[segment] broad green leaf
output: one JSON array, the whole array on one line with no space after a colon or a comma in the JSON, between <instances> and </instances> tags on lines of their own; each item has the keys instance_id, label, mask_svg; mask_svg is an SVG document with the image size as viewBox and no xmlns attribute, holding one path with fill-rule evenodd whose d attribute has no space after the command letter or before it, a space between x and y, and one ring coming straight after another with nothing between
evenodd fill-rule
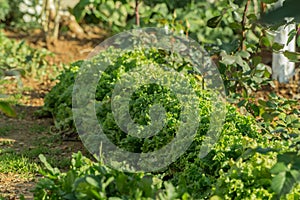
<instances>
[{"instance_id":1,"label":"broad green leaf","mask_svg":"<svg viewBox=\"0 0 300 200\"><path fill-rule=\"evenodd\" d=\"M86 182L93 186L97 188L100 188L99 184L93 177L89 176L86 177Z\"/></svg>"},{"instance_id":2,"label":"broad green leaf","mask_svg":"<svg viewBox=\"0 0 300 200\"><path fill-rule=\"evenodd\" d=\"M235 20L235 21L240 22L242 21L242 17L241 14L235 11L232 12L232 13Z\"/></svg>"},{"instance_id":3,"label":"broad green leaf","mask_svg":"<svg viewBox=\"0 0 300 200\"><path fill-rule=\"evenodd\" d=\"M266 154L270 152L274 152L275 150L272 148L267 147L267 148L258 147L254 150L257 150L255 151L261 154Z\"/></svg>"},{"instance_id":4,"label":"broad green leaf","mask_svg":"<svg viewBox=\"0 0 300 200\"><path fill-rule=\"evenodd\" d=\"M255 116L259 116L260 115L260 111L259 106L258 106L255 104L250 104L251 109L252 109L254 117Z\"/></svg>"},{"instance_id":5,"label":"broad green leaf","mask_svg":"<svg viewBox=\"0 0 300 200\"><path fill-rule=\"evenodd\" d=\"M258 102L262 107L266 107L267 105L265 100L259 99Z\"/></svg>"},{"instance_id":6,"label":"broad green leaf","mask_svg":"<svg viewBox=\"0 0 300 200\"><path fill-rule=\"evenodd\" d=\"M297 115L288 115L286 119L286 123L289 124L291 124L299 121L299 119Z\"/></svg>"},{"instance_id":7,"label":"broad green leaf","mask_svg":"<svg viewBox=\"0 0 300 200\"><path fill-rule=\"evenodd\" d=\"M40 161L43 163L46 168L51 174L46 174L51 178L56 178L56 174L57 176L60 172L58 168L54 168L50 165L46 159L46 157L42 154L40 154L39 157Z\"/></svg>"},{"instance_id":8,"label":"broad green leaf","mask_svg":"<svg viewBox=\"0 0 300 200\"><path fill-rule=\"evenodd\" d=\"M246 58L247 59L251 56L249 52L243 50L241 51L240 51L236 54L239 55L243 58Z\"/></svg>"},{"instance_id":9,"label":"broad green leaf","mask_svg":"<svg viewBox=\"0 0 300 200\"><path fill-rule=\"evenodd\" d=\"M282 189L284 185L284 183L286 179L286 172L282 172L278 174L273 178L271 185L272 190L278 194L280 194Z\"/></svg>"},{"instance_id":10,"label":"broad green leaf","mask_svg":"<svg viewBox=\"0 0 300 200\"><path fill-rule=\"evenodd\" d=\"M300 54L296 52L284 51L283 55L284 53L284 57L285 56L291 61L299 61L300 55Z\"/></svg>"},{"instance_id":11,"label":"broad green leaf","mask_svg":"<svg viewBox=\"0 0 300 200\"><path fill-rule=\"evenodd\" d=\"M284 44L280 44L276 42L272 45L272 49L276 51L278 51L284 48Z\"/></svg>"},{"instance_id":12,"label":"broad green leaf","mask_svg":"<svg viewBox=\"0 0 300 200\"><path fill-rule=\"evenodd\" d=\"M282 162L286 164L286 165L292 163L297 157L297 153L293 152L286 152L282 154L279 154L277 157L278 162Z\"/></svg>"},{"instance_id":13,"label":"broad green leaf","mask_svg":"<svg viewBox=\"0 0 300 200\"><path fill-rule=\"evenodd\" d=\"M281 162L277 162L279 163L276 163L270 171L272 174L277 174L279 173L288 171L288 168L285 163Z\"/></svg>"},{"instance_id":14,"label":"broad green leaf","mask_svg":"<svg viewBox=\"0 0 300 200\"><path fill-rule=\"evenodd\" d=\"M212 18L207 21L207 26L211 28L215 28L219 25L221 21L223 16L221 15L217 16L216 16Z\"/></svg>"},{"instance_id":15,"label":"broad green leaf","mask_svg":"<svg viewBox=\"0 0 300 200\"><path fill-rule=\"evenodd\" d=\"M290 170L290 172L295 181L300 182L300 174L299 170Z\"/></svg>"},{"instance_id":16,"label":"broad green leaf","mask_svg":"<svg viewBox=\"0 0 300 200\"><path fill-rule=\"evenodd\" d=\"M222 57L222 61L220 61L226 65L231 65L235 63L236 61L236 57L234 56L228 55L226 55Z\"/></svg>"},{"instance_id":17,"label":"broad green leaf","mask_svg":"<svg viewBox=\"0 0 300 200\"><path fill-rule=\"evenodd\" d=\"M272 179L271 187L274 192L280 197L284 195L289 193L292 189L295 183L295 179L293 177L290 172L282 172L278 174Z\"/></svg>"},{"instance_id":18,"label":"broad green leaf","mask_svg":"<svg viewBox=\"0 0 300 200\"><path fill-rule=\"evenodd\" d=\"M271 43L269 38L265 36L263 37L262 37L260 41L262 42L260 43L266 47L271 47Z\"/></svg>"},{"instance_id":19,"label":"broad green leaf","mask_svg":"<svg viewBox=\"0 0 300 200\"><path fill-rule=\"evenodd\" d=\"M247 100L244 99L242 100L239 102L238 102L237 106L239 107L244 106L247 101Z\"/></svg>"},{"instance_id":20,"label":"broad green leaf","mask_svg":"<svg viewBox=\"0 0 300 200\"><path fill-rule=\"evenodd\" d=\"M222 200L222 198L216 195L215 195L211 197L210 196L210 200Z\"/></svg>"},{"instance_id":21,"label":"broad green leaf","mask_svg":"<svg viewBox=\"0 0 300 200\"><path fill-rule=\"evenodd\" d=\"M242 30L242 26L241 23L235 22L231 23L229 25L230 28L238 32Z\"/></svg>"},{"instance_id":22,"label":"broad green leaf","mask_svg":"<svg viewBox=\"0 0 300 200\"><path fill-rule=\"evenodd\" d=\"M261 56L260 56L254 56L252 59L253 66L256 67L260 62L261 64L262 58Z\"/></svg>"},{"instance_id":23,"label":"broad green leaf","mask_svg":"<svg viewBox=\"0 0 300 200\"><path fill-rule=\"evenodd\" d=\"M66 176L63 181L62 188L68 192L72 192L73 184L74 183L76 179L76 175L74 171L72 170L68 172L67 172Z\"/></svg>"},{"instance_id":24,"label":"broad green leaf","mask_svg":"<svg viewBox=\"0 0 300 200\"><path fill-rule=\"evenodd\" d=\"M12 107L11 107L9 103L4 101L0 101L0 111L4 113L6 115L10 117L16 117L16 113Z\"/></svg>"},{"instance_id":25,"label":"broad green leaf","mask_svg":"<svg viewBox=\"0 0 300 200\"><path fill-rule=\"evenodd\" d=\"M226 43L222 43L221 47L220 47L221 49L226 51L227 53L228 54L229 54L236 51L238 49L239 45L239 41L237 40L233 40L232 42Z\"/></svg>"},{"instance_id":26,"label":"broad green leaf","mask_svg":"<svg viewBox=\"0 0 300 200\"><path fill-rule=\"evenodd\" d=\"M287 45L294 39L297 34L297 32L294 28L291 32L290 31L288 35L289 37L288 38Z\"/></svg>"},{"instance_id":27,"label":"broad green leaf","mask_svg":"<svg viewBox=\"0 0 300 200\"><path fill-rule=\"evenodd\" d=\"M241 58L242 57L238 55L234 56L236 57L235 61L237 61L235 62L243 68L243 72L251 71L250 70L250 68L247 62Z\"/></svg>"},{"instance_id":28,"label":"broad green leaf","mask_svg":"<svg viewBox=\"0 0 300 200\"><path fill-rule=\"evenodd\" d=\"M73 9L72 13L75 17L76 21L79 21L85 16L86 12L86 8L85 10L86 6L87 6L92 3L91 2L90 0L82 0L78 2Z\"/></svg>"}]
</instances>

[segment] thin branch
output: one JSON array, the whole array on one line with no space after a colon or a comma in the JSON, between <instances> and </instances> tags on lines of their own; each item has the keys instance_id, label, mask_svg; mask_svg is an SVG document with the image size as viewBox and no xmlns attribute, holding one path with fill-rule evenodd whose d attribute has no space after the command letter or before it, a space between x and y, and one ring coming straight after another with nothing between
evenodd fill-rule
<instances>
[{"instance_id":1,"label":"thin branch","mask_svg":"<svg viewBox=\"0 0 300 200\"><path fill-rule=\"evenodd\" d=\"M135 3L135 10L136 20L136 24L139 28L140 25L140 21L139 10L139 0L137 0L135 1L136 5Z\"/></svg>"},{"instance_id":2,"label":"thin branch","mask_svg":"<svg viewBox=\"0 0 300 200\"><path fill-rule=\"evenodd\" d=\"M249 6L249 5L251 1L249 0L247 0L247 2L244 9L242 21L241 23L242 27L242 38L241 42L240 47L241 50L245 50L246 49L245 46L244 42L245 44L246 34L246 27L247 13Z\"/></svg>"}]
</instances>

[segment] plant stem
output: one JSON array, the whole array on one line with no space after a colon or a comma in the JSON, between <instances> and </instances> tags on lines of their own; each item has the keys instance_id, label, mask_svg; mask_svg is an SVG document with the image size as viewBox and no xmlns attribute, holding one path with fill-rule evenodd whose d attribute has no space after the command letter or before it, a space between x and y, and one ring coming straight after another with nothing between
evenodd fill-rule
<instances>
[{"instance_id":1,"label":"plant stem","mask_svg":"<svg viewBox=\"0 0 300 200\"><path fill-rule=\"evenodd\" d=\"M247 2L244 9L242 21L241 23L242 27L242 37L240 46L240 50L245 50L245 46L244 42L245 44L246 34L246 27L247 13L250 2L250 0L247 0Z\"/></svg>"},{"instance_id":2,"label":"plant stem","mask_svg":"<svg viewBox=\"0 0 300 200\"><path fill-rule=\"evenodd\" d=\"M140 25L140 21L139 10L139 0L137 0L135 1L136 5L135 3L135 10L136 20L136 24L139 28Z\"/></svg>"}]
</instances>

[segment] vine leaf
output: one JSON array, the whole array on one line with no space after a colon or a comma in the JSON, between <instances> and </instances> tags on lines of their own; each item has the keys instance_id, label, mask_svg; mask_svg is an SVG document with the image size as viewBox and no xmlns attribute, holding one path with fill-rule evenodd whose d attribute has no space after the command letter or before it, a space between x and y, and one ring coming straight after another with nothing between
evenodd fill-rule
<instances>
[{"instance_id":1,"label":"vine leaf","mask_svg":"<svg viewBox=\"0 0 300 200\"><path fill-rule=\"evenodd\" d=\"M12 107L11 107L9 103L4 101L0 101L0 111L1 111L6 115L10 117L16 117L16 113Z\"/></svg>"}]
</instances>

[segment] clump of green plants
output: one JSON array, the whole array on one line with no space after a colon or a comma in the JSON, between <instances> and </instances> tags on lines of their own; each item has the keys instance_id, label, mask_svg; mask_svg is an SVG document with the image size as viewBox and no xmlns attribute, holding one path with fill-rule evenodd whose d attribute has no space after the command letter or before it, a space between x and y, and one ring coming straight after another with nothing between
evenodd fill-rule
<instances>
[{"instance_id":1,"label":"clump of green plants","mask_svg":"<svg viewBox=\"0 0 300 200\"><path fill-rule=\"evenodd\" d=\"M262 132L252 115L242 116L233 105L226 104L227 115L219 139L206 157L199 157L201 147L210 123L211 103L209 99L210 92L203 90L202 82L197 79L198 75L191 71L191 63L175 55L162 50L154 49L138 49L122 52L116 49L110 49L102 52L90 61L84 64L85 66L94 63L94 67L104 59L110 63L108 68L101 73L101 77L95 89L95 107L98 120L108 138L116 145L131 152L145 152L154 151L164 146L175 137L180 114L180 103L169 89L153 84L145 85L139 88L133 93L129 102L129 112L134 122L143 125L151 124L149 105L156 103L163 105L166 111L166 126L155 136L145 139L136 138L123 132L116 122L112 113L111 102L113 98L113 91L116 83L130 71L139 66L148 66L147 64L159 65L162 69L184 72L189 79L198 96L200 125L192 143L186 152L177 160L166 168L158 172L150 173L155 177L166 181L165 185L172 183L175 187L177 198L184 198L188 194L189 199L209 198L215 196L226 199L235 199L274 197L278 194L283 195L289 193L287 187L282 193L274 185L273 176L278 171L274 170L277 158L282 153L296 152L298 148L292 147L292 141L283 139L276 139L276 135L271 135L267 132ZM45 105L41 112L53 115L57 127L63 130L75 130L72 113L72 97L74 82L80 71L83 62L72 63L70 68L59 76L60 81L45 98ZM63 194L65 190L58 192L62 179L55 177L56 182L45 180L53 185L51 192L43 195L58 195ZM87 191L94 191L94 198L101 199L103 188L94 185L85 187ZM100 181L84 180L86 185L100 184ZM69 191L76 192L75 188L80 186L72 181ZM118 190L112 194L120 198L125 194ZM37 194L42 191L46 184L42 184L36 189ZM157 189L153 189L151 198L155 194ZM151 188L156 188L155 184L151 183ZM98 173L90 171L92 176ZM288 186L293 189L294 184ZM88 140L94 142L95 138ZM129 176L137 176L135 173ZM115 178L119 175L111 175ZM143 182L140 178L137 182ZM135 195L141 194L135 191ZM78 195L76 199L82 199ZM124 109L120 105L119 109ZM89 114L85 112L83 116Z\"/></svg>"},{"instance_id":2,"label":"clump of green plants","mask_svg":"<svg viewBox=\"0 0 300 200\"><path fill-rule=\"evenodd\" d=\"M46 75L46 70L49 66L46 57L52 54L45 49L35 49L27 45L24 41L18 42L10 39L6 37L2 31L0 33L0 44L1 42L0 53L1 58L0 61L0 77L11 76L19 77L24 76L39 79ZM55 77L50 77L53 78Z\"/></svg>"},{"instance_id":3,"label":"clump of green plants","mask_svg":"<svg viewBox=\"0 0 300 200\"><path fill-rule=\"evenodd\" d=\"M72 156L72 163L68 172L61 172L58 168L54 168L48 163L43 155L39 156L46 169L41 172L45 177L38 182L33 192L36 199L106 199L174 199L179 197L174 186L170 183L164 182L159 178L150 174L139 173L131 174L122 172L108 168L101 162L94 162L85 157L79 152ZM184 193L184 199L188 199L189 195Z\"/></svg>"},{"instance_id":4,"label":"clump of green plants","mask_svg":"<svg viewBox=\"0 0 300 200\"><path fill-rule=\"evenodd\" d=\"M27 45L24 41L18 42L10 39L6 37L2 31L0 31L0 44L1 42L0 52L0 111L10 117L16 117L16 113L11 105L16 103L17 96L13 97L6 94L1 94L7 92L5 86L7 84L16 83L19 89L23 89L22 77L27 77L39 80L43 80L46 76L51 79L55 78L56 74L54 73L50 77L46 72L50 67L45 57L53 54L44 49L41 50L35 49ZM13 79L9 79L8 77L13 77Z\"/></svg>"},{"instance_id":5,"label":"clump of green plants","mask_svg":"<svg viewBox=\"0 0 300 200\"><path fill-rule=\"evenodd\" d=\"M1 0L0 3L0 14L1 12L0 16L0 20L3 21L5 20L7 16L10 11L10 6L8 1L6 0Z\"/></svg>"}]
</instances>

